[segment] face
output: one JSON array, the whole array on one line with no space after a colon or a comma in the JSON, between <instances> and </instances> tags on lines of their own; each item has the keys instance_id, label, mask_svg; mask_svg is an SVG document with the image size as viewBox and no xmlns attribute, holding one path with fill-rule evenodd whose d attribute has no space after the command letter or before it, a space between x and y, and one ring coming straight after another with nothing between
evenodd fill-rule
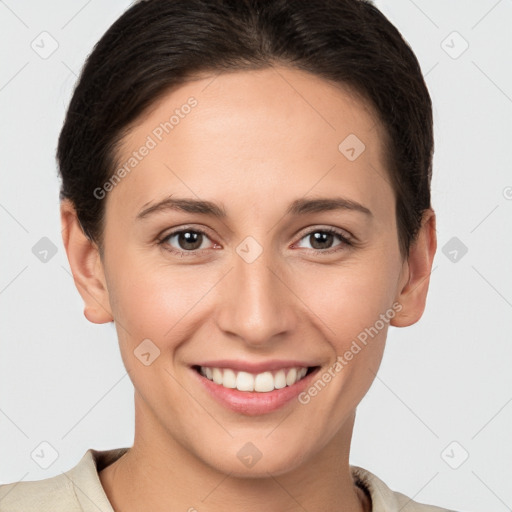
<instances>
[{"instance_id":1,"label":"face","mask_svg":"<svg viewBox=\"0 0 512 512\"><path fill-rule=\"evenodd\" d=\"M126 170L115 185L107 185L104 248L101 270L105 282L106 306L115 321L123 360L135 388L136 426L146 443L184 448L193 458L223 471L241 475L279 474L316 460L331 446L348 436L355 408L367 391L380 364L388 327L402 307L400 294L409 277L408 264L400 255L395 214L395 197L384 163L382 127L368 105L349 91L304 72L281 67L200 77L165 95L125 138L117 157ZM258 457L262 458L251 468L250 457Z\"/></svg>"}]
</instances>

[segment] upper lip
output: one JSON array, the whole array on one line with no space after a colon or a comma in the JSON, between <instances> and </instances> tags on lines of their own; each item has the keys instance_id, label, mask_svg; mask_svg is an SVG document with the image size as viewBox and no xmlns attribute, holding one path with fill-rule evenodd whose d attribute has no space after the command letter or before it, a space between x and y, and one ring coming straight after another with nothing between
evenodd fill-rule
<instances>
[{"instance_id":1,"label":"upper lip","mask_svg":"<svg viewBox=\"0 0 512 512\"><path fill-rule=\"evenodd\" d=\"M239 360L226 360L205 361L198 363L192 366L198 366L216 368L227 368L239 371L243 371L255 374L262 373L266 371L273 371L282 369L302 367L308 368L316 365L307 362L294 360L268 360L259 363Z\"/></svg>"}]
</instances>

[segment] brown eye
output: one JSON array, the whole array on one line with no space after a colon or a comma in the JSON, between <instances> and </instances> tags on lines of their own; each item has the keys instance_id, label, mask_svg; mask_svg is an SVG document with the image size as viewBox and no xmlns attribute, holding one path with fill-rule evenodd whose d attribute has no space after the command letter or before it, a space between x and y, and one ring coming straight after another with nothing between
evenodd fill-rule
<instances>
[{"instance_id":1,"label":"brown eye","mask_svg":"<svg viewBox=\"0 0 512 512\"><path fill-rule=\"evenodd\" d=\"M199 230L184 229L182 230L173 232L163 238L159 243L163 245L172 252L181 253L192 252L204 248L202 246L204 241L208 239L207 235L203 232Z\"/></svg>"},{"instance_id":2,"label":"brown eye","mask_svg":"<svg viewBox=\"0 0 512 512\"><path fill-rule=\"evenodd\" d=\"M333 252L344 248L351 245L350 239L342 233L333 228L326 228L324 229L316 229L311 231L301 238L301 240L307 240L310 246L304 248L319 252ZM336 237L339 241L339 243L335 243ZM334 248L336 248L331 251L328 250Z\"/></svg>"},{"instance_id":3,"label":"brown eye","mask_svg":"<svg viewBox=\"0 0 512 512\"><path fill-rule=\"evenodd\" d=\"M311 243L312 248L317 249L327 249L331 247L334 239L334 235L330 233L317 231L309 235L310 245Z\"/></svg>"},{"instance_id":4,"label":"brown eye","mask_svg":"<svg viewBox=\"0 0 512 512\"><path fill-rule=\"evenodd\" d=\"M180 248L186 250L195 250L200 248L202 241L203 236L201 233L189 231L184 231L177 234L177 241Z\"/></svg>"}]
</instances>

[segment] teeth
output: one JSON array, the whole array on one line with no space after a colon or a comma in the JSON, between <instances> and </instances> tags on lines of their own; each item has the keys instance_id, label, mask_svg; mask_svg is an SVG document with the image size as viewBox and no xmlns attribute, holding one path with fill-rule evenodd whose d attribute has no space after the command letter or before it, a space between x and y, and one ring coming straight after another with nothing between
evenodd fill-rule
<instances>
[{"instance_id":1,"label":"teeth","mask_svg":"<svg viewBox=\"0 0 512 512\"><path fill-rule=\"evenodd\" d=\"M217 384L222 384L223 380L223 371L218 368L213 368L213 382L215 382Z\"/></svg>"},{"instance_id":2,"label":"teeth","mask_svg":"<svg viewBox=\"0 0 512 512\"><path fill-rule=\"evenodd\" d=\"M258 374L254 379L254 389L260 392L267 392L271 391L275 389L274 378L271 372L268 371L263 373Z\"/></svg>"},{"instance_id":3,"label":"teeth","mask_svg":"<svg viewBox=\"0 0 512 512\"><path fill-rule=\"evenodd\" d=\"M254 391L254 378L251 374L246 372L240 371L237 376L236 381L236 388L241 391Z\"/></svg>"},{"instance_id":4,"label":"teeth","mask_svg":"<svg viewBox=\"0 0 512 512\"><path fill-rule=\"evenodd\" d=\"M234 371L230 369L225 369L223 372L222 384L224 387L231 388L236 388L236 385L237 377Z\"/></svg>"},{"instance_id":5,"label":"teeth","mask_svg":"<svg viewBox=\"0 0 512 512\"><path fill-rule=\"evenodd\" d=\"M236 388L240 391L246 391L267 392L293 385L307 374L307 367L283 369L273 372L268 371L254 375L250 373L242 371L236 372L231 369L200 367L200 373L207 378L219 385L232 389Z\"/></svg>"},{"instance_id":6,"label":"teeth","mask_svg":"<svg viewBox=\"0 0 512 512\"><path fill-rule=\"evenodd\" d=\"M294 368L293 368L289 370L286 376L286 384L289 386L296 382L297 378L297 370Z\"/></svg>"},{"instance_id":7,"label":"teeth","mask_svg":"<svg viewBox=\"0 0 512 512\"><path fill-rule=\"evenodd\" d=\"M275 374L274 379L274 385L276 389L280 389L286 387L286 374L284 370L280 370Z\"/></svg>"}]
</instances>

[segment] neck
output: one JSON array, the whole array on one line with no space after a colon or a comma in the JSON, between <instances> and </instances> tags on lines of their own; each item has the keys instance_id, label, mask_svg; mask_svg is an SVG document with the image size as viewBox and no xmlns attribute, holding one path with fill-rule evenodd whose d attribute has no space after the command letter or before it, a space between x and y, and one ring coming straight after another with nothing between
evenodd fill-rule
<instances>
[{"instance_id":1,"label":"neck","mask_svg":"<svg viewBox=\"0 0 512 512\"><path fill-rule=\"evenodd\" d=\"M355 413L349 419L320 452L291 471L276 475L268 473L262 477L239 477L224 473L205 463L161 429L149 428L155 424L148 421L149 412L140 404L136 408L135 437L133 446L122 457L99 473L100 480L115 512L133 512L144 509L159 512L187 511L192 512L222 512L229 510L260 512L275 510L286 512L302 512L306 510L322 510L326 512L365 512L371 510L371 505L363 492L354 485L349 466L349 452Z\"/></svg>"}]
</instances>

